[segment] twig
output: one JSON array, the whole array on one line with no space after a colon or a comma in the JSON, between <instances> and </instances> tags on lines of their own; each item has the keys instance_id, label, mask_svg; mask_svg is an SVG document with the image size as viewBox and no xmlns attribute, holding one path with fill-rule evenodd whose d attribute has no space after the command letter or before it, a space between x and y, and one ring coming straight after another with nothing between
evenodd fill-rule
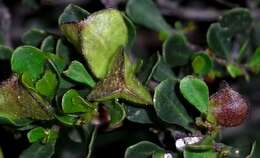
<instances>
[{"instance_id":1,"label":"twig","mask_svg":"<svg viewBox=\"0 0 260 158\"><path fill-rule=\"evenodd\" d=\"M87 154L86 158L91 158L92 152L93 147L97 132L98 126L95 126L91 136L91 138L90 142L88 146L88 154Z\"/></svg>"},{"instance_id":2,"label":"twig","mask_svg":"<svg viewBox=\"0 0 260 158\"><path fill-rule=\"evenodd\" d=\"M214 0L217 2L221 4L231 8L238 7L240 6L237 4L232 3L225 0Z\"/></svg>"},{"instance_id":3,"label":"twig","mask_svg":"<svg viewBox=\"0 0 260 158\"><path fill-rule=\"evenodd\" d=\"M218 19L218 18L221 14L221 12L215 9L211 8L201 8L187 7L183 7L176 3L168 1L169 0L157 0L159 7L163 14L171 16L179 17L180 18L193 20L204 21L214 21Z\"/></svg>"},{"instance_id":4,"label":"twig","mask_svg":"<svg viewBox=\"0 0 260 158\"><path fill-rule=\"evenodd\" d=\"M223 16L224 10L219 10L212 8L203 8L185 7L181 6L173 2L171 2L167 0L157 0L157 2L161 11L164 15L172 16L184 19L199 21L217 21L222 14ZM251 15L257 20L259 20L260 18L260 10L256 9L252 9L251 11Z\"/></svg>"},{"instance_id":5,"label":"twig","mask_svg":"<svg viewBox=\"0 0 260 158\"><path fill-rule=\"evenodd\" d=\"M105 6L107 8L116 8L117 6L122 0L101 0L101 1Z\"/></svg>"},{"instance_id":6,"label":"twig","mask_svg":"<svg viewBox=\"0 0 260 158\"><path fill-rule=\"evenodd\" d=\"M42 0L39 2L43 5L66 5L71 3L76 4L82 4L82 5L87 3L89 0Z\"/></svg>"},{"instance_id":7,"label":"twig","mask_svg":"<svg viewBox=\"0 0 260 158\"><path fill-rule=\"evenodd\" d=\"M11 20L11 16L8 10L5 6L1 5L1 1L0 3L0 30L1 34L5 35L4 36L4 39L5 45L10 46L11 46L10 30Z\"/></svg>"}]
</instances>

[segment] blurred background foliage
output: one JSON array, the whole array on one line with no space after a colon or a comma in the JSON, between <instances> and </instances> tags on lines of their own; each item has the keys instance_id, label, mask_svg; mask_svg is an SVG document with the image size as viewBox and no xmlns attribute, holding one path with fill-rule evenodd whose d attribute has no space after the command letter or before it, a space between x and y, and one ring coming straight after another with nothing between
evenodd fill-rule
<instances>
[{"instance_id":1,"label":"blurred background foliage","mask_svg":"<svg viewBox=\"0 0 260 158\"><path fill-rule=\"evenodd\" d=\"M66 6L71 3L79 5L91 13L101 9L113 7L123 11L125 10L127 0L0 0L0 44L6 45L12 48L21 45L21 38L24 33L31 28L39 28L55 34L60 34L58 23L58 18ZM155 3L166 20L170 25L178 29L183 29L188 40L195 48L207 48L206 36L210 24L217 21L224 11L237 7L245 7L249 9L253 17L254 25L251 37L251 41L254 51L260 44L260 0L154 0ZM244 95L250 103L250 112L249 117L245 123L239 127L224 129L222 133L224 143L238 147L245 150L249 150L253 141L260 142L260 75L253 75L247 83L243 77L238 78L226 77L225 79L236 89ZM111 132L100 132L96 141L93 153L94 157L122 157L127 147L140 141L145 140L152 140L156 143L158 140L157 135L168 139L164 139L169 146L175 146L169 130L168 136L167 132L160 135L160 131L153 131L150 125L136 124L126 120L123 126L115 131ZM146 60L151 56L156 54L158 50L162 50L162 41L163 35L137 24L137 36L133 47L135 55ZM78 138L85 132L76 128L66 129L61 133L65 136L61 136L57 150L56 157L68 158L75 157L82 157L85 146L77 144L77 141L83 141ZM15 130L7 126L0 126L0 144L6 157L17 157L29 144L28 140ZM6 61L0 61L0 77L2 81L9 77L10 73L10 64ZM220 80L215 80L210 86L211 93L217 90ZM257 142L254 158L260 157L260 144ZM66 136L69 135L75 142Z\"/></svg>"}]
</instances>

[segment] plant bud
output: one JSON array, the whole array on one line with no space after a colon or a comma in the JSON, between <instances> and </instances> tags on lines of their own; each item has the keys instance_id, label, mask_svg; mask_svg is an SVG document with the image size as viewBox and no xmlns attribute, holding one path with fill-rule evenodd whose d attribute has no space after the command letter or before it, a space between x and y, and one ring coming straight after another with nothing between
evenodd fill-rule
<instances>
[{"instance_id":1,"label":"plant bud","mask_svg":"<svg viewBox=\"0 0 260 158\"><path fill-rule=\"evenodd\" d=\"M212 111L211 111L214 116L217 123L222 126L227 127L232 127L240 125L245 119L247 116L249 109L248 103L247 102L238 92L234 91L231 87L227 86L221 89L210 97L210 107Z\"/></svg>"}]
</instances>

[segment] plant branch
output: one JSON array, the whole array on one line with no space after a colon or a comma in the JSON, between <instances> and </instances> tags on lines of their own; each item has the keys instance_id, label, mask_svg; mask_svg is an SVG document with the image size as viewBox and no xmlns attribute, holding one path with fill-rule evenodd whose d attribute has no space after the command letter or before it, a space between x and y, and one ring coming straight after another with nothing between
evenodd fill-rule
<instances>
[{"instance_id":1,"label":"plant branch","mask_svg":"<svg viewBox=\"0 0 260 158\"><path fill-rule=\"evenodd\" d=\"M4 36L4 39L5 45L10 46L11 46L10 30L11 20L11 16L8 9L4 6L3 6L0 1L0 34Z\"/></svg>"},{"instance_id":2,"label":"plant branch","mask_svg":"<svg viewBox=\"0 0 260 158\"><path fill-rule=\"evenodd\" d=\"M98 126L95 126L91 136L91 138L88 148L88 153L86 157L87 158L91 158L92 152L93 151L93 147L96 136L98 128Z\"/></svg>"},{"instance_id":3,"label":"plant branch","mask_svg":"<svg viewBox=\"0 0 260 158\"><path fill-rule=\"evenodd\" d=\"M215 21L225 12L222 10L218 10L214 8L203 8L185 7L181 6L178 4L174 2L172 2L168 0L157 0L158 5L162 13L162 14L170 16L172 16L184 19L199 21ZM254 9L252 9L251 12L252 16L257 20L258 19L260 19L260 10Z\"/></svg>"}]
</instances>

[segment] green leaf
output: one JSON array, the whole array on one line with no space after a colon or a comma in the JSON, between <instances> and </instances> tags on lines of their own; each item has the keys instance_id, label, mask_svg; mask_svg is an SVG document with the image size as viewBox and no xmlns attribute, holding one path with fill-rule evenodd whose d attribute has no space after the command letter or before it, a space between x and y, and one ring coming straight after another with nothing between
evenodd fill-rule
<instances>
[{"instance_id":1,"label":"green leaf","mask_svg":"<svg viewBox=\"0 0 260 158\"><path fill-rule=\"evenodd\" d=\"M47 70L41 79L37 81L36 86L35 84L36 89L39 93L40 94L47 97L51 98L55 96L55 92L56 92L58 86L58 82L55 74L49 70Z\"/></svg>"},{"instance_id":2,"label":"green leaf","mask_svg":"<svg viewBox=\"0 0 260 158\"><path fill-rule=\"evenodd\" d=\"M125 107L127 111L126 114L127 112L127 119L133 122L144 124L149 124L153 123L150 118L149 115L149 109L140 108L140 107L129 106L125 106Z\"/></svg>"},{"instance_id":3,"label":"green leaf","mask_svg":"<svg viewBox=\"0 0 260 158\"><path fill-rule=\"evenodd\" d=\"M57 42L56 49L56 55L64 59L65 65L68 65L70 61L70 55L69 57L70 53L70 49L68 45L67 45L63 39L59 39Z\"/></svg>"},{"instance_id":4,"label":"green leaf","mask_svg":"<svg viewBox=\"0 0 260 158\"><path fill-rule=\"evenodd\" d=\"M218 154L216 152L212 151L191 151L185 150L184 153L184 158L218 158Z\"/></svg>"},{"instance_id":5,"label":"green leaf","mask_svg":"<svg viewBox=\"0 0 260 158\"><path fill-rule=\"evenodd\" d=\"M57 120L58 120L62 123L66 125L72 126L76 124L77 118L75 116L69 115L57 115L55 116Z\"/></svg>"},{"instance_id":6,"label":"green leaf","mask_svg":"<svg viewBox=\"0 0 260 158\"><path fill-rule=\"evenodd\" d=\"M40 29L34 28L32 29L31 29L26 32L25 33L22 38L22 42L28 45L37 46L39 46L42 41L47 35L48 34L44 31Z\"/></svg>"},{"instance_id":7,"label":"green leaf","mask_svg":"<svg viewBox=\"0 0 260 158\"><path fill-rule=\"evenodd\" d=\"M48 36L43 40L41 45L41 49L43 52L47 52L54 53L56 44L56 40L55 40L54 36L50 35Z\"/></svg>"},{"instance_id":8,"label":"green leaf","mask_svg":"<svg viewBox=\"0 0 260 158\"><path fill-rule=\"evenodd\" d=\"M131 63L129 58L125 52L124 54L122 50L120 50L118 55L114 57L114 61L112 63L112 68L105 78L101 81L97 83L96 87L92 90L88 96L88 100L103 101L108 100L116 98L122 98L139 104L150 105L152 104L152 98L148 90L144 87L142 85L137 79L135 76L135 66Z\"/></svg>"},{"instance_id":9,"label":"green leaf","mask_svg":"<svg viewBox=\"0 0 260 158\"><path fill-rule=\"evenodd\" d=\"M96 83L95 82L93 79L81 63L75 60L73 61L72 61L69 67L65 72L64 70L64 74L68 77L73 80L87 85L91 87L94 87Z\"/></svg>"},{"instance_id":10,"label":"green leaf","mask_svg":"<svg viewBox=\"0 0 260 158\"><path fill-rule=\"evenodd\" d=\"M45 132L45 136L42 142L45 144L47 143L56 142L56 141L58 137L58 129L54 128L50 128L52 129L46 129Z\"/></svg>"},{"instance_id":11,"label":"green leaf","mask_svg":"<svg viewBox=\"0 0 260 158\"><path fill-rule=\"evenodd\" d=\"M136 23L159 32L167 32L167 34L171 34L172 30L171 26L164 20L159 10L153 2L152 0L130 0L127 2L126 11L128 16Z\"/></svg>"},{"instance_id":12,"label":"green leaf","mask_svg":"<svg viewBox=\"0 0 260 158\"><path fill-rule=\"evenodd\" d=\"M58 94L64 90L69 89L70 89L75 86L75 84L69 81L68 81L65 79L61 77L59 82L59 86L57 94Z\"/></svg>"},{"instance_id":13,"label":"green leaf","mask_svg":"<svg viewBox=\"0 0 260 158\"><path fill-rule=\"evenodd\" d=\"M30 143L33 143L38 142L42 140L43 140L46 135L45 133L45 129L41 127L36 127L38 128L34 128L27 133L27 137Z\"/></svg>"},{"instance_id":14,"label":"green leaf","mask_svg":"<svg viewBox=\"0 0 260 158\"><path fill-rule=\"evenodd\" d=\"M205 82L204 81L199 79L192 76L185 76L180 82L180 90L184 97L194 106L202 113L206 113L208 109L209 99L209 93L208 88Z\"/></svg>"},{"instance_id":15,"label":"green leaf","mask_svg":"<svg viewBox=\"0 0 260 158\"><path fill-rule=\"evenodd\" d=\"M44 68L45 58L42 52L38 49L34 47L28 46L22 46L17 48L16 48L12 55L11 62L12 71L24 76L25 75L28 80L27 79L29 85L32 85L40 76L44 71Z\"/></svg>"},{"instance_id":16,"label":"green leaf","mask_svg":"<svg viewBox=\"0 0 260 158\"><path fill-rule=\"evenodd\" d=\"M45 52L44 54L46 59L48 59L49 64L50 64L57 73L57 74L61 74L63 71L66 65L65 62L65 60L61 57L52 53Z\"/></svg>"},{"instance_id":17,"label":"green leaf","mask_svg":"<svg viewBox=\"0 0 260 158\"><path fill-rule=\"evenodd\" d=\"M31 145L31 146L22 152L22 154L18 157L21 158L51 158L55 151L55 142L53 142L46 144L42 144L38 142Z\"/></svg>"},{"instance_id":18,"label":"green leaf","mask_svg":"<svg viewBox=\"0 0 260 158\"><path fill-rule=\"evenodd\" d=\"M136 35L136 28L132 21L124 14L122 14L124 18L124 20L128 30L128 43L126 47L126 48L130 50L132 47L133 46Z\"/></svg>"},{"instance_id":19,"label":"green leaf","mask_svg":"<svg viewBox=\"0 0 260 158\"><path fill-rule=\"evenodd\" d=\"M88 109L94 110L95 112L96 108L96 107L90 103L89 103L82 98L76 90L70 89L72 90L67 91L64 95L62 99L62 108L65 114L66 113L75 113L88 112Z\"/></svg>"},{"instance_id":20,"label":"green leaf","mask_svg":"<svg viewBox=\"0 0 260 158\"><path fill-rule=\"evenodd\" d=\"M187 129L192 130L190 126L190 125L193 121L192 120L179 100L174 92L175 84L176 86L176 81L169 79L162 82L156 87L154 97L154 102L155 110L157 114L163 121L179 125Z\"/></svg>"},{"instance_id":21,"label":"green leaf","mask_svg":"<svg viewBox=\"0 0 260 158\"><path fill-rule=\"evenodd\" d=\"M105 104L108 106L106 106L110 115L110 125L108 125L112 128L119 126L121 123L122 125L122 123L126 116L125 108L120 104L117 102L110 102L109 104Z\"/></svg>"},{"instance_id":22,"label":"green leaf","mask_svg":"<svg viewBox=\"0 0 260 158\"><path fill-rule=\"evenodd\" d=\"M153 78L158 81L163 81L167 79L175 79L176 77L175 75L169 66L169 65L166 64L164 60L163 60L161 56L159 56L157 63L155 65L155 69L153 74Z\"/></svg>"},{"instance_id":23,"label":"green leaf","mask_svg":"<svg viewBox=\"0 0 260 158\"><path fill-rule=\"evenodd\" d=\"M11 48L1 45L0 46L0 60L9 60L11 58L13 51Z\"/></svg>"},{"instance_id":24,"label":"green leaf","mask_svg":"<svg viewBox=\"0 0 260 158\"><path fill-rule=\"evenodd\" d=\"M254 53L250 58L247 65L251 68L253 72L258 73L260 72L260 48L257 48Z\"/></svg>"},{"instance_id":25,"label":"green leaf","mask_svg":"<svg viewBox=\"0 0 260 158\"><path fill-rule=\"evenodd\" d=\"M213 62L212 61L207 54L203 53L198 53L200 54L196 54L193 58L192 65L193 71L197 74L202 75L200 76L206 75L210 72L213 66Z\"/></svg>"},{"instance_id":26,"label":"green leaf","mask_svg":"<svg viewBox=\"0 0 260 158\"><path fill-rule=\"evenodd\" d=\"M134 145L128 147L125 153L125 154L124 158L147 158L151 157L154 153L159 152L163 152L164 150L160 147L153 143L147 141L144 141L140 142Z\"/></svg>"},{"instance_id":27,"label":"green leaf","mask_svg":"<svg viewBox=\"0 0 260 158\"><path fill-rule=\"evenodd\" d=\"M188 48L187 44L188 42L184 35L180 33L177 33L172 36L171 36L164 42L163 47L163 57L167 64L169 64L171 67L182 66L186 65L189 61L191 54L192 56L192 51Z\"/></svg>"},{"instance_id":28,"label":"green leaf","mask_svg":"<svg viewBox=\"0 0 260 158\"><path fill-rule=\"evenodd\" d=\"M222 27L224 27L228 28L228 31L232 34L244 32L247 30L249 30L252 25L253 20L249 10L245 8L237 8L230 10L224 13L224 14L220 19L220 23Z\"/></svg>"},{"instance_id":29,"label":"green leaf","mask_svg":"<svg viewBox=\"0 0 260 158\"><path fill-rule=\"evenodd\" d=\"M142 83L147 84L151 78L151 76L153 73L155 64L156 64L157 57L155 54L150 57L148 58L150 59L145 60L141 67L140 72L138 74L138 78Z\"/></svg>"},{"instance_id":30,"label":"green leaf","mask_svg":"<svg viewBox=\"0 0 260 158\"><path fill-rule=\"evenodd\" d=\"M229 34L227 29L226 28L222 28L220 24L218 23L215 23L211 24L208 30L207 35L207 41L208 45L216 55L221 57L228 58L229 58L231 49L231 38Z\"/></svg>"},{"instance_id":31,"label":"green leaf","mask_svg":"<svg viewBox=\"0 0 260 158\"><path fill-rule=\"evenodd\" d=\"M62 14L60 16L58 21L59 25L66 23L77 22L83 20L88 17L89 13L87 11L80 7L76 5L70 4L64 9L64 10Z\"/></svg>"},{"instance_id":32,"label":"green leaf","mask_svg":"<svg viewBox=\"0 0 260 158\"><path fill-rule=\"evenodd\" d=\"M92 14L85 20L78 23L62 24L61 29L64 34L72 44L82 52L90 67L92 71L97 78L104 78L108 72L111 66L111 61L118 51L119 47L127 45L128 41L128 29L123 18L122 14L118 11L114 9L108 9L99 11Z\"/></svg>"},{"instance_id":33,"label":"green leaf","mask_svg":"<svg viewBox=\"0 0 260 158\"><path fill-rule=\"evenodd\" d=\"M243 70L241 68L234 64L230 64L226 65L227 70L229 74L230 74L232 78L235 78L239 76L243 75Z\"/></svg>"}]
</instances>

